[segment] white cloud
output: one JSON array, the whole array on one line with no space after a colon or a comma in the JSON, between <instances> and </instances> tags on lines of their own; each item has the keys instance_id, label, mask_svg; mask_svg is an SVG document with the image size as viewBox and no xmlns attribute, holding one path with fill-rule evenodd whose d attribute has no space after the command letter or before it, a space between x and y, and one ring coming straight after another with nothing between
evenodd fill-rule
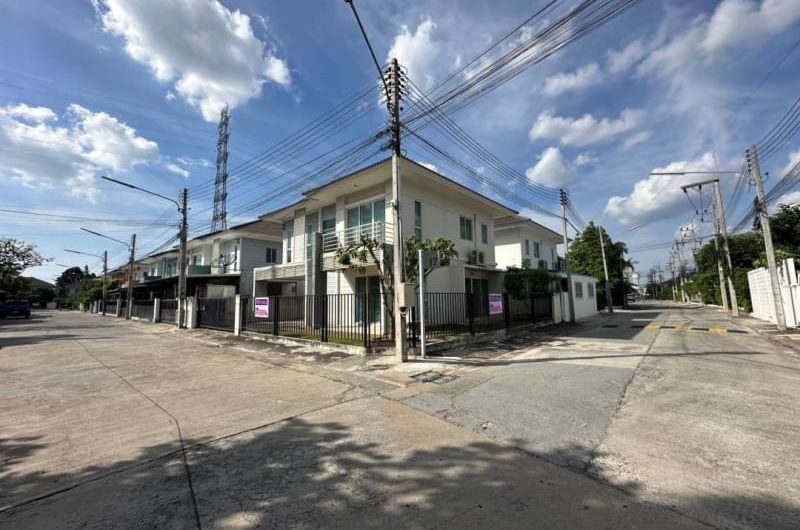
<instances>
[{"instance_id":1,"label":"white cloud","mask_svg":"<svg viewBox=\"0 0 800 530\"><path fill-rule=\"evenodd\" d=\"M690 207L681 186L697 180L697 175L684 175L686 176L652 175L636 183L631 194L627 196L614 196L609 199L604 212L610 214L623 224L630 225L644 220L652 222L668 218L681 210L686 210ZM694 160L673 162L664 167L654 168L651 172L677 172L686 170L709 171L714 168L714 158L712 152L706 152L699 158Z\"/></svg>"},{"instance_id":2,"label":"white cloud","mask_svg":"<svg viewBox=\"0 0 800 530\"><path fill-rule=\"evenodd\" d=\"M777 212L777 207L782 204L791 206L800 204L800 191L796 191L785 194L775 202L775 209Z\"/></svg>"},{"instance_id":3,"label":"white cloud","mask_svg":"<svg viewBox=\"0 0 800 530\"><path fill-rule=\"evenodd\" d=\"M71 104L63 116L64 126L55 125L59 118L53 110L45 107L29 107L20 105L0 107L0 142L8 148L0 174L28 187L41 188L52 188L64 185L71 195L94 201L98 195L94 183L95 175L102 171L126 171L136 166L159 161L158 144L137 135L135 130L126 124L103 112L93 112L77 104Z\"/></svg>"},{"instance_id":4,"label":"white cloud","mask_svg":"<svg viewBox=\"0 0 800 530\"><path fill-rule=\"evenodd\" d=\"M539 115L529 131L530 140L543 139L552 139L557 140L566 145L582 146L597 143L605 142L616 136L629 131L638 126L644 118L644 113L640 110L624 109L617 120L605 118L599 120L590 114L586 114L580 118L559 117L554 115L549 111L544 112Z\"/></svg>"},{"instance_id":5,"label":"white cloud","mask_svg":"<svg viewBox=\"0 0 800 530\"><path fill-rule=\"evenodd\" d=\"M217 121L220 109L226 104L235 107L261 95L262 87L267 81L283 86L291 85L291 76L286 62L275 56L274 51L254 35L250 17L237 10L231 11L216 0L176 0L165 2L158 0L138 0L132 3L121 0L92 0L105 32L124 38L126 51L131 58L148 66L158 81L173 84L174 93L200 110L205 121Z\"/></svg>"},{"instance_id":6,"label":"white cloud","mask_svg":"<svg viewBox=\"0 0 800 530\"><path fill-rule=\"evenodd\" d=\"M790 171L800 162L800 148L796 151L790 152L788 156L789 160L787 164L783 169L780 176L786 175Z\"/></svg>"},{"instance_id":7,"label":"white cloud","mask_svg":"<svg viewBox=\"0 0 800 530\"><path fill-rule=\"evenodd\" d=\"M439 171L436 165L431 163L423 162L419 161L421 162L416 162L419 164L427 168L432 171L437 172Z\"/></svg>"},{"instance_id":8,"label":"white cloud","mask_svg":"<svg viewBox=\"0 0 800 530\"><path fill-rule=\"evenodd\" d=\"M652 131L648 130L644 130L636 133L625 140L622 145L622 150L628 149L636 145L646 141L652 136Z\"/></svg>"},{"instance_id":9,"label":"white cloud","mask_svg":"<svg viewBox=\"0 0 800 530\"><path fill-rule=\"evenodd\" d=\"M640 66L640 73L645 74L667 75L691 62L708 60L717 54L741 45L751 46L755 43L761 43L783 31L800 20L800 3L796 0L763 0L760 4L752 0L724 0L716 8L710 17L702 15L695 18L684 32L680 33L666 43L649 54Z\"/></svg>"},{"instance_id":10,"label":"white cloud","mask_svg":"<svg viewBox=\"0 0 800 530\"><path fill-rule=\"evenodd\" d=\"M578 175L578 167L596 162L596 157L589 153L582 153L577 156L575 161L571 162L565 158L557 147L547 147L539 156L536 164L526 170L526 175L530 181L552 187L561 187L574 182Z\"/></svg>"},{"instance_id":11,"label":"white cloud","mask_svg":"<svg viewBox=\"0 0 800 530\"><path fill-rule=\"evenodd\" d=\"M387 61L396 58L401 65L407 68L410 79L423 90L429 89L438 77L452 68L452 63L445 67L444 60L447 56L434 39L434 34L438 25L429 17L419 24L413 33L407 25L402 25L399 33L395 37L387 55Z\"/></svg>"},{"instance_id":12,"label":"white cloud","mask_svg":"<svg viewBox=\"0 0 800 530\"><path fill-rule=\"evenodd\" d=\"M608 68L611 73L616 74L626 71L644 56L645 50L641 40L637 39L628 44L623 50L609 50L606 52L608 64Z\"/></svg>"},{"instance_id":13,"label":"white cloud","mask_svg":"<svg viewBox=\"0 0 800 530\"><path fill-rule=\"evenodd\" d=\"M602 82L602 75L599 67L597 63L593 62L580 68L572 73L567 73L561 72L549 77L545 81L543 91L545 95L552 97L557 96L565 92L578 90L594 86Z\"/></svg>"},{"instance_id":14,"label":"white cloud","mask_svg":"<svg viewBox=\"0 0 800 530\"><path fill-rule=\"evenodd\" d=\"M168 162L163 165L169 171L184 178L188 178L190 176L190 172L184 168L174 163Z\"/></svg>"}]
</instances>

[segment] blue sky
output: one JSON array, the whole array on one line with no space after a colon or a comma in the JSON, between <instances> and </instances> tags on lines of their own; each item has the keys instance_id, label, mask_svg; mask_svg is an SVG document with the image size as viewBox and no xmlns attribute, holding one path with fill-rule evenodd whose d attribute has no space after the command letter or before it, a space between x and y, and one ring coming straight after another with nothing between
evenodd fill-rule
<instances>
[{"instance_id":1,"label":"blue sky","mask_svg":"<svg viewBox=\"0 0 800 530\"><path fill-rule=\"evenodd\" d=\"M124 240L135 230L143 252L160 247L176 229L178 217L168 203L103 182L99 175L112 175L175 198L183 186L190 188L191 230L198 233L210 223L218 109L227 102L231 107L229 223L244 220L291 201L306 184L331 177L330 171L298 184L300 172L285 172L344 142L366 139L387 119L375 92L360 100L358 121L272 167L236 168L281 139L376 81L374 69L349 9L342 1L296 0L289 2L182 0L173 2L104 0L0 2L0 135L4 163L0 169L0 208L90 219L36 218L1 212L2 234L35 243L53 262L27 272L51 280L63 269L56 264L97 266L97 260L63 252L66 247L98 254L108 248L113 265L125 260L124 246L80 232L81 225ZM451 116L483 145L530 180L567 189L582 218L605 225L613 238L625 240L631 247L672 240L681 225L695 223L700 234L709 232L679 188L687 179L647 176L656 168L711 169L715 152L720 167L739 169L745 149L764 135L797 98L800 49L793 49L800 33L800 3L795 0L733 0L705 1L644 1L624 15L569 46ZM544 1L362 1L357 4L380 60L396 54L417 86L426 90L534 12ZM792 159L800 159L800 142L796 137L762 164L771 175L781 175ZM666 261L667 248L632 253L641 270ZM467 183L468 179L441 165L411 141L407 154ZM431 131L429 137L503 186L502 177L494 175ZM361 154L379 159L377 144ZM541 202L539 206L552 211L557 205ZM554 218L541 220L556 229Z\"/></svg>"}]
</instances>

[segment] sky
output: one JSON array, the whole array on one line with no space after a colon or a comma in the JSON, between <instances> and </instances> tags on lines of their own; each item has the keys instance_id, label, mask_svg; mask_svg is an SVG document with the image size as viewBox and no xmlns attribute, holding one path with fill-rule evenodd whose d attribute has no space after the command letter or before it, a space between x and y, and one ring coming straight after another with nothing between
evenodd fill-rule
<instances>
[{"instance_id":1,"label":"sky","mask_svg":"<svg viewBox=\"0 0 800 530\"><path fill-rule=\"evenodd\" d=\"M103 181L102 174L124 180L176 199L182 187L189 188L191 234L200 234L210 226L219 111L230 106L229 226L294 201L301 190L334 176L334 168L299 178L318 153L371 138L388 120L379 98L376 70L349 8L343 1L125 0L0 1L0 209L0 235L35 243L49 262L25 273L52 281L67 265L100 270L98 258L64 252L68 248L99 255L108 250L112 267L126 261L125 244L82 232L84 227L126 242L137 233L137 256L166 246L177 231L178 214L169 202ZM571 201L583 219L603 225L614 240L626 241L639 271L667 262L668 244L683 226L694 226L701 237L711 232L707 193L689 200L679 187L700 177L650 177L653 170L740 169L745 150L764 136L798 97L800 2L793 0L643 0L632 9L449 116L478 142L530 182L568 190ZM426 92L534 13L545 0L485 2L479 0L355 2L380 62L396 56L419 91ZM327 135L268 164L255 157L342 102L353 102L350 124L338 123ZM481 176L486 193L505 201L514 185L459 150L434 130L420 132L464 160ZM800 138L795 137L762 163L767 189L800 157ZM470 177L433 159L419 142L407 142L406 155L469 185ZM558 230L559 220L540 211L556 212L558 204L531 197L532 209L511 206ZM389 155L376 143L354 154L336 172ZM724 196L732 194L734 177L722 177ZM542 26L523 27L518 42ZM780 202L800 201L797 190Z\"/></svg>"}]
</instances>

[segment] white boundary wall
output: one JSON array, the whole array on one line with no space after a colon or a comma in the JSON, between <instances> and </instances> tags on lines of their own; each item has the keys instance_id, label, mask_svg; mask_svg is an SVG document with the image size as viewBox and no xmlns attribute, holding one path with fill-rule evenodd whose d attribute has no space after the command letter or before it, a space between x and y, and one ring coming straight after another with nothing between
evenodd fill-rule
<instances>
[{"instance_id":1,"label":"white boundary wall","mask_svg":"<svg viewBox=\"0 0 800 530\"><path fill-rule=\"evenodd\" d=\"M797 328L800 324L800 282L793 257L783 261L779 269L779 278L786 324L787 328ZM748 281L753 309L752 316L764 320L776 323L775 308L768 269L762 267L748 272Z\"/></svg>"}]
</instances>

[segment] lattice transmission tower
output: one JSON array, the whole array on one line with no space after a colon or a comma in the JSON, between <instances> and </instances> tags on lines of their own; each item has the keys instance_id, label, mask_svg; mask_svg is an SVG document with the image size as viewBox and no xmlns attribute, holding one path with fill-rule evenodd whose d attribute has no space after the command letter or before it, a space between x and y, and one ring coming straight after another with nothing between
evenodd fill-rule
<instances>
[{"instance_id":1,"label":"lattice transmission tower","mask_svg":"<svg viewBox=\"0 0 800 530\"><path fill-rule=\"evenodd\" d=\"M227 170L228 150L229 128L229 109L227 105L221 110L218 132L215 186L214 205L211 230L213 232L227 229L227 214L226 210L227 192L227 184L228 174Z\"/></svg>"}]
</instances>

